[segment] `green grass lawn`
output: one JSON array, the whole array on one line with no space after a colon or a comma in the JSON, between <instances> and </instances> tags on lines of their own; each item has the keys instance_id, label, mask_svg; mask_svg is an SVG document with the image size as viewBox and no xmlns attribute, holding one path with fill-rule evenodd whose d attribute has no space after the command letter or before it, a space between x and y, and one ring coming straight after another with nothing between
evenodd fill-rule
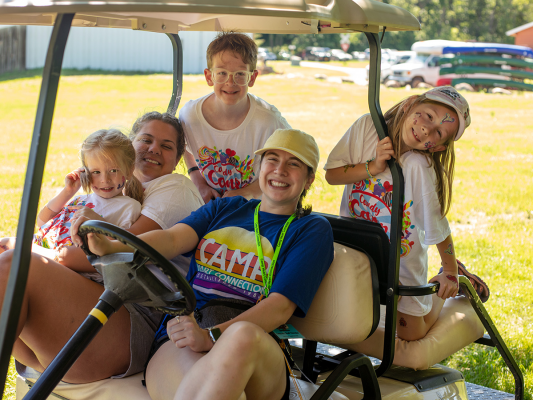
<instances>
[{"instance_id":1,"label":"green grass lawn","mask_svg":"<svg viewBox=\"0 0 533 400\"><path fill-rule=\"evenodd\" d=\"M533 295L528 289L533 273L533 180L532 176L533 152L533 93L521 93L505 96L480 93L465 93L471 107L472 125L456 146L457 159L453 206L449 217L459 258L491 286L491 298L485 305L521 368L526 381L526 399L532 400L530 388L533 381L533 339L526 333L533 330L532 304ZM96 130L107 127L129 128L136 117L149 110L165 111L171 94L172 75L119 75L64 76L61 80L42 188L41 206L63 185L64 174L79 165L78 146L87 135ZM366 87L315 80L316 71L279 62L273 64L276 70L283 73L260 76L251 91L278 108L293 127L304 130L315 137L320 147L322 168L330 151L354 120L368 111ZM33 73L24 78L5 80L0 75L0 121L3 128L3 150L0 158L1 236L15 236L20 202L40 83ZM514 392L514 381L495 349L472 345L446 360L446 364L462 371L467 381L509 392ZM321 171L308 200L317 211L337 214L343 187L328 186ZM185 76L181 105L210 91L202 76ZM408 95L423 92L419 90L382 89L381 104L384 111ZM435 251L430 252L430 273L437 273L439 261ZM5 398L14 399L11 377ZM325 74L339 74L322 69Z\"/></svg>"}]
</instances>

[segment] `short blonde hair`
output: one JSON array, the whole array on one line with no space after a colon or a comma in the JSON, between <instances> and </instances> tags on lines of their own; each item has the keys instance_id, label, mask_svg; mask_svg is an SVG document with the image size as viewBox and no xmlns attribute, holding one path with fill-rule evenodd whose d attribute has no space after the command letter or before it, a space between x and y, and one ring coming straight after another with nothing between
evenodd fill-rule
<instances>
[{"instance_id":1,"label":"short blonde hair","mask_svg":"<svg viewBox=\"0 0 533 400\"><path fill-rule=\"evenodd\" d=\"M257 61L258 48L256 44L248 35L233 31L224 31L219 33L213 41L209 45L207 49L206 56L208 69L211 69L213 65L213 57L217 54L221 53L225 51L230 51L240 56L243 62L249 65L251 73L256 69Z\"/></svg>"},{"instance_id":2,"label":"short blonde hair","mask_svg":"<svg viewBox=\"0 0 533 400\"><path fill-rule=\"evenodd\" d=\"M129 138L117 129L103 129L93 133L87 137L81 145L80 154L81 163L86 172L81 174L81 183L83 188L86 193L91 193L91 187L90 176L87 172L86 156L89 154L102 158L116 164L121 171L128 177L124 190L126 195L138 201L142 204L144 191L142 185L139 180L132 175L135 167L136 155L135 150Z\"/></svg>"}]
</instances>

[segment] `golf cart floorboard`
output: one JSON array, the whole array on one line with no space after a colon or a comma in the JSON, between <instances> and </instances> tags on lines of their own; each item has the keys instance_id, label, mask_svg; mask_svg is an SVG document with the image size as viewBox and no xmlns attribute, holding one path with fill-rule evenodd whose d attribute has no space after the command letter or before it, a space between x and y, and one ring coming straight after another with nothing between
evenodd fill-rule
<instances>
[{"instance_id":1,"label":"golf cart floorboard","mask_svg":"<svg viewBox=\"0 0 533 400\"><path fill-rule=\"evenodd\" d=\"M515 395L501 391L484 387L473 383L464 382L469 400L513 400ZM321 343L317 343L317 353L327 357L332 357L344 351L344 349ZM453 380L464 379L461 373L450 368L438 364L434 366L444 370L441 376L446 376L451 383ZM299 351L303 344L301 340L289 340L295 352L293 354L296 363L301 366L303 351ZM427 381L427 373L423 371L412 371L410 383L416 387L419 382ZM402 367L399 367L400 373L391 371L386 373L385 376L390 379L399 380L406 382L401 376ZM379 364L381 360L369 357L374 365ZM425 390L431 390L432 388L426 386ZM438 389L438 384L432 389ZM417 380L417 375L420 378Z\"/></svg>"},{"instance_id":2,"label":"golf cart floorboard","mask_svg":"<svg viewBox=\"0 0 533 400\"><path fill-rule=\"evenodd\" d=\"M471 383L466 382L467 393L470 400L514 400L514 395L501 391L488 388L478 385Z\"/></svg>"}]
</instances>

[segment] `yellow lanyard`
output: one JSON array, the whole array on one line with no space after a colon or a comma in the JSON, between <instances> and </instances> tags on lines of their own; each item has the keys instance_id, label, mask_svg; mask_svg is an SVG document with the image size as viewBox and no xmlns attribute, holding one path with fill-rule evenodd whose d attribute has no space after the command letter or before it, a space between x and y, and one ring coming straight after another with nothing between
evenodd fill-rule
<instances>
[{"instance_id":1,"label":"yellow lanyard","mask_svg":"<svg viewBox=\"0 0 533 400\"><path fill-rule=\"evenodd\" d=\"M254 218L254 229L258 256L261 270L264 289L264 296L267 297L271 288L273 276L277 259L286 233L290 224L296 216L296 213L292 214L285 223L281 231L271 263L267 274L265 266L260 234L259 227L259 210L261 202L260 202L255 209Z\"/></svg>"}]
</instances>

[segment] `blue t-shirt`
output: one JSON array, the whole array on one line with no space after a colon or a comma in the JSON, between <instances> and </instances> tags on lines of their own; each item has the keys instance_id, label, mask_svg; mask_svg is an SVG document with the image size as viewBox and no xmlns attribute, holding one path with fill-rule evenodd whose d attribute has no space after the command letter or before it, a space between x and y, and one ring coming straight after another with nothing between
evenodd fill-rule
<instances>
[{"instance_id":1,"label":"blue t-shirt","mask_svg":"<svg viewBox=\"0 0 533 400\"><path fill-rule=\"evenodd\" d=\"M194 290L199 308L212 299L228 298L244 300L255 304L263 292L263 285L254 232L254 212L259 200L247 200L239 196L235 197L215 199L180 222L190 226L195 230L200 240L192 258L187 278ZM333 234L329 222L321 216L310 215L292 221L286 233L276 264L276 268L270 293L281 293L297 305L294 315L304 317L323 278L333 260ZM265 264L268 271L281 230L289 216L259 212L259 224Z\"/></svg>"}]
</instances>

